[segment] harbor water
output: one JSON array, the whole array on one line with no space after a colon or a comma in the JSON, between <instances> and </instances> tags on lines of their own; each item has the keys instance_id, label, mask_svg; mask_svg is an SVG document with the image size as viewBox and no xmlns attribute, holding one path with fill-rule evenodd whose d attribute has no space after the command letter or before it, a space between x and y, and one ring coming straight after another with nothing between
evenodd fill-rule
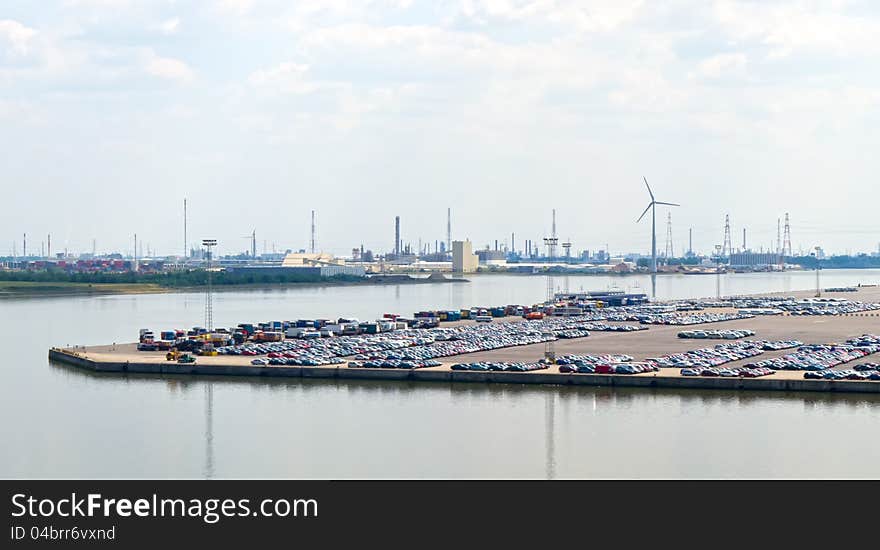
<instances>
[{"instance_id":1,"label":"harbor water","mask_svg":"<svg viewBox=\"0 0 880 550\"><path fill-rule=\"evenodd\" d=\"M865 395L749 393L717 391L516 386L510 385L387 382L97 375L47 361L48 347L134 341L139 328L160 329L201 325L205 316L203 293L164 294L0 300L0 332L6 375L0 385L1 476L9 478L121 477L200 478L730 478L876 477L875 458L880 455L880 440L873 436L880 419L880 397ZM391 312L409 315L420 309L537 302L548 292L545 277L479 274L468 283L451 283L220 291L214 297L214 325L225 326L245 321L347 316L369 319ZM814 272L728 274L720 277L721 295L814 289ZM556 276L556 289L653 292L649 276ZM712 297L720 281L713 275L662 275L655 280L658 298ZM822 287L880 283L880 270L831 270L821 272Z\"/></svg>"}]
</instances>

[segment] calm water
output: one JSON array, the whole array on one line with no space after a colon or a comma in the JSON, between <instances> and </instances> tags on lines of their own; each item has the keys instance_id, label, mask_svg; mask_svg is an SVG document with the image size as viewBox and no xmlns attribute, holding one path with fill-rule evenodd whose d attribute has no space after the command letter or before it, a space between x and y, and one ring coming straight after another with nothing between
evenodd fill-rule
<instances>
[{"instance_id":1,"label":"calm water","mask_svg":"<svg viewBox=\"0 0 880 550\"><path fill-rule=\"evenodd\" d=\"M49 346L133 341L139 327L164 328L202 324L203 295L178 294L0 301L0 335L7 373L0 386L0 438L4 443L0 459L1 477L355 478L834 477L876 477L876 459L880 454L880 396L750 394L723 392L390 383L135 376L99 376L48 363L46 355ZM371 318L389 310L410 315L415 309L538 301L546 292L546 280L540 277L477 276L468 284L450 284L219 293L215 299L215 324L229 325L246 320L348 315ZM815 285L814 273L741 274L722 277L722 294L807 289ZM714 296L715 276L666 276L657 278L658 297ZM614 284L625 290L650 291L649 277L569 277L570 289L602 289ZM880 283L880 270L822 272L822 286Z\"/></svg>"}]
</instances>

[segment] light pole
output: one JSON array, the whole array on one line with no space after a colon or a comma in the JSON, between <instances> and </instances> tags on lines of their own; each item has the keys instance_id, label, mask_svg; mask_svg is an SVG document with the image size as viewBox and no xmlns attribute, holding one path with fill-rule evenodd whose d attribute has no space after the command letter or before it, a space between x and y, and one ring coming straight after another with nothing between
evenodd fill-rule
<instances>
[{"instance_id":1,"label":"light pole","mask_svg":"<svg viewBox=\"0 0 880 550\"><path fill-rule=\"evenodd\" d=\"M203 239L202 244L206 249L206 267L207 283L205 309L205 327L209 335L213 330L213 316L212 293L212 273L211 269L212 255L212 248L217 245L217 241L214 239Z\"/></svg>"},{"instance_id":2,"label":"light pole","mask_svg":"<svg viewBox=\"0 0 880 550\"><path fill-rule=\"evenodd\" d=\"M716 272L716 299L720 300L720 289L721 285L720 281L721 251L723 246L719 244L715 244Z\"/></svg>"},{"instance_id":3,"label":"light pole","mask_svg":"<svg viewBox=\"0 0 880 550\"><path fill-rule=\"evenodd\" d=\"M816 292L815 297L821 297L820 276L820 262L819 253L822 247L816 246L814 248L815 252L810 254L815 258L816 282Z\"/></svg>"}]
</instances>

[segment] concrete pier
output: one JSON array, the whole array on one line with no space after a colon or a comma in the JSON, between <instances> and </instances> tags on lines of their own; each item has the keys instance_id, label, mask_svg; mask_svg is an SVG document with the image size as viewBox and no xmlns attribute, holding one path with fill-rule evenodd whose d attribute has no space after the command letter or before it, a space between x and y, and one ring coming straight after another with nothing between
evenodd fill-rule
<instances>
[{"instance_id":1,"label":"concrete pier","mask_svg":"<svg viewBox=\"0 0 880 550\"><path fill-rule=\"evenodd\" d=\"M481 372L451 370L449 363L439 367L415 369L350 368L344 365L330 367L256 366L241 364L225 364L219 361L199 364L179 364L175 362L141 361L120 361L100 360L74 350L51 348L48 359L95 372L106 373L132 373L182 375L210 375L319 378L330 379L359 379L397 381L567 385L731 390L801 392L880 393L880 381L836 381L803 379L801 372L779 372L764 378L728 378L686 377L678 375L678 369L668 369L664 372L626 375L559 373L554 366L542 371L520 372L489 371Z\"/></svg>"}]
</instances>

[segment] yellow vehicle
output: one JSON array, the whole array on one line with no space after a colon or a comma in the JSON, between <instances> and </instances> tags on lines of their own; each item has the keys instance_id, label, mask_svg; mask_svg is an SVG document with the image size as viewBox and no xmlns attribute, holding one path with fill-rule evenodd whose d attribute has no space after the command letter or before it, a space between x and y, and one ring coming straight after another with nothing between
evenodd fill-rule
<instances>
[{"instance_id":1,"label":"yellow vehicle","mask_svg":"<svg viewBox=\"0 0 880 550\"><path fill-rule=\"evenodd\" d=\"M180 357L180 353L176 348L172 348L172 350L167 353L166 356L166 360L169 361L175 361Z\"/></svg>"}]
</instances>

